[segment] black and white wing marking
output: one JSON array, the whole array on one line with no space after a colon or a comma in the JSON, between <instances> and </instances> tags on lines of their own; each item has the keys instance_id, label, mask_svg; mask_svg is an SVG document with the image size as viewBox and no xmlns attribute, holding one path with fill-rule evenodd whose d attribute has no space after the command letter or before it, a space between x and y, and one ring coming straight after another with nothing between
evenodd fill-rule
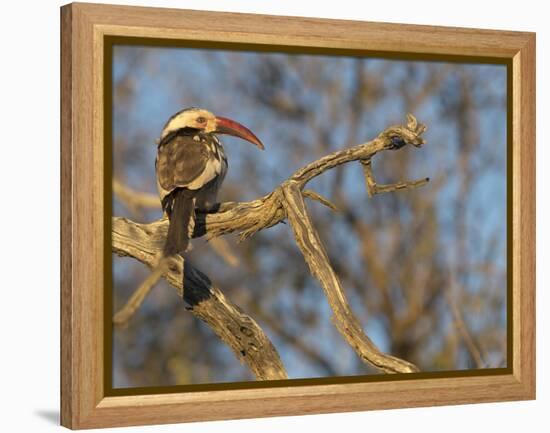
<instances>
[{"instance_id":1,"label":"black and white wing marking","mask_svg":"<svg viewBox=\"0 0 550 433\"><path fill-rule=\"evenodd\" d=\"M165 198L172 193L175 189L184 188L191 190L196 190L207 184L219 175L221 171L221 165L220 161L214 158L205 142L205 137L199 134L195 135L180 134L175 136L168 141L160 145L158 149L156 163L157 181L163 207L165 209Z\"/></svg>"}]
</instances>

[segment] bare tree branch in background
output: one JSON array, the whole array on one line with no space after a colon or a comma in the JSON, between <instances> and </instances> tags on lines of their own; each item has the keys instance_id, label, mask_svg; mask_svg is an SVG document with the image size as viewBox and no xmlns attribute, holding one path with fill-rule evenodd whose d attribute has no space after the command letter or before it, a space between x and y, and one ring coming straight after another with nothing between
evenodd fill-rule
<instances>
[{"instance_id":1,"label":"bare tree branch in background","mask_svg":"<svg viewBox=\"0 0 550 433\"><path fill-rule=\"evenodd\" d=\"M304 201L304 195L328 205L327 200L316 193L302 191L308 182L326 171L350 162L358 161L364 164L381 151L401 148L408 144L419 147L424 143L422 135L426 128L424 124L418 124L413 115L407 115L407 126L398 125L387 128L372 141L332 153L305 166L281 184L271 193L255 201L238 203L223 203L215 213L197 215L193 236L211 238L233 232L239 232L242 239L287 219L291 227L298 245L312 274L318 279L333 311L333 319L338 330L363 361L386 373L401 373L418 371L417 367L409 362L381 352L364 332L359 321L352 312L341 284L329 261L324 247L310 219ZM186 263L184 270L185 287L184 300L191 306L190 311L209 325L213 330L254 373L258 379L287 377L275 349L256 322L229 302L204 274ZM124 218L113 217L113 252L138 259L151 267L166 235L167 221L163 219L147 224L139 224ZM379 191L371 172L369 190L384 192L424 185L427 180L381 186ZM168 267L164 275L169 282L181 291L183 259L177 265Z\"/></svg>"},{"instance_id":2,"label":"bare tree branch in background","mask_svg":"<svg viewBox=\"0 0 550 433\"><path fill-rule=\"evenodd\" d=\"M161 209L161 204L158 195L137 191L129 187L119 180L113 177L112 184L113 194L127 207L131 210L135 210L141 208Z\"/></svg>"},{"instance_id":3,"label":"bare tree branch in background","mask_svg":"<svg viewBox=\"0 0 550 433\"><path fill-rule=\"evenodd\" d=\"M446 298L452 313L455 325L459 333L476 364L476 368L485 368L486 364L481 353L481 352L473 338L469 329L464 320L463 315L457 302L450 290L446 290Z\"/></svg>"}]
</instances>

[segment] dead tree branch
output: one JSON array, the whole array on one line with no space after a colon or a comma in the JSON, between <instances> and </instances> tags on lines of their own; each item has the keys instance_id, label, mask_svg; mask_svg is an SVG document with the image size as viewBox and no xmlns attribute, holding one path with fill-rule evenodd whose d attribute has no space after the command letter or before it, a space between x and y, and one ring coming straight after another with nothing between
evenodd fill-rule
<instances>
[{"instance_id":1,"label":"dead tree branch","mask_svg":"<svg viewBox=\"0 0 550 433\"><path fill-rule=\"evenodd\" d=\"M346 341L353 347L362 360L387 373L404 373L418 371L417 367L408 362L383 353L377 348L364 332L358 320L352 312L339 279L330 264L324 247L315 229L309 215L301 192L297 184L289 183L284 186L285 206L288 220L293 231L297 244L302 252L311 272L320 282L333 312L333 322Z\"/></svg>"},{"instance_id":2,"label":"dead tree branch","mask_svg":"<svg viewBox=\"0 0 550 433\"><path fill-rule=\"evenodd\" d=\"M257 379L264 380L286 379L287 374L277 351L258 324L228 300L218 288L212 284L208 277L188 263L183 266L183 260L174 258L170 262L167 267L162 269L164 278L182 295L183 270L185 281L185 292L183 296L190 312L209 325L222 341L230 347L240 361L246 363ZM166 235L165 230L151 231L147 224L137 224L123 218L114 217L112 221L112 250L116 255L132 257L152 268L157 268L158 257Z\"/></svg>"},{"instance_id":3,"label":"dead tree branch","mask_svg":"<svg viewBox=\"0 0 550 433\"><path fill-rule=\"evenodd\" d=\"M369 158L369 160L360 161L363 169L369 197L372 197L377 194L384 193L392 192L403 189L410 189L418 187L424 185L429 182L429 178L424 178L419 180L413 181L402 181L387 185L378 184L375 180L372 170L372 162Z\"/></svg>"},{"instance_id":4,"label":"dead tree branch","mask_svg":"<svg viewBox=\"0 0 550 433\"><path fill-rule=\"evenodd\" d=\"M205 237L209 239L233 232L239 233L241 241L259 231L288 219L298 245L312 274L319 280L333 312L333 321L344 338L354 349L363 361L386 373L403 373L419 371L417 367L411 363L381 352L366 335L350 307L341 284L330 264L324 247L311 221L304 200L304 195L330 206L330 202L316 193L303 190L308 182L326 171L346 163L357 161L368 169L367 186L371 194L424 185L428 180L377 186L371 171L371 160L377 153L387 150L396 150L408 145L419 147L425 142L421 136L427 128L422 124L418 124L413 115L407 115L407 125L397 125L387 128L372 141L332 153L305 166L279 185L275 190L261 198L248 202L222 203L215 212L198 214L195 223L193 237ZM210 325L219 337L230 346L240 359L245 361L259 379L287 377L278 355L273 346L256 323L229 302L204 274L186 263L185 270L185 299L193 313ZM162 247L167 231L167 220L163 219L147 224L139 224L125 218L113 217L113 252L135 258L150 266L154 263L155 255ZM182 293L181 263L169 268L163 276ZM243 322L247 331L242 331Z\"/></svg>"}]
</instances>

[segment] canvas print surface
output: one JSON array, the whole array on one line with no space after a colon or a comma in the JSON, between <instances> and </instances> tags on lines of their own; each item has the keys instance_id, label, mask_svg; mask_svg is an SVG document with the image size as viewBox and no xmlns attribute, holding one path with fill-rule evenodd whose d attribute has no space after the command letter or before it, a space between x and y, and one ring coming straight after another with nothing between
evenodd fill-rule
<instances>
[{"instance_id":1,"label":"canvas print surface","mask_svg":"<svg viewBox=\"0 0 550 433\"><path fill-rule=\"evenodd\" d=\"M306 379L380 375L385 371L362 357L339 323L318 278L307 262L292 225L285 218L240 240L239 233L226 233L208 240L202 234L188 240L197 228L212 229L212 214L224 209L223 203L247 202L265 197L310 162L372 140L392 125L406 125L408 112L427 127L421 148L395 140L395 148L379 152L372 159L372 171L379 185L429 178L429 182L369 195L364 164L354 161L327 169L305 185L304 202L327 258L345 294L357 326L380 351L415 366L420 372L446 372L500 368L508 366L507 303L508 260L507 211L507 70L505 65L390 59L373 57L128 45L113 46L112 69L112 212L115 221L140 224L126 233L129 254L112 254L112 314L117 319L112 329L111 378L114 389L249 382L265 379ZM155 269L169 235L175 239L170 250L190 278L206 278L231 306L218 317L188 282L163 277L172 268ZM141 236L147 236L147 224L160 220L168 217L146 251L139 252ZM137 300L134 293L148 283L150 288ZM182 291L194 299L192 305L181 298Z\"/></svg>"}]
</instances>

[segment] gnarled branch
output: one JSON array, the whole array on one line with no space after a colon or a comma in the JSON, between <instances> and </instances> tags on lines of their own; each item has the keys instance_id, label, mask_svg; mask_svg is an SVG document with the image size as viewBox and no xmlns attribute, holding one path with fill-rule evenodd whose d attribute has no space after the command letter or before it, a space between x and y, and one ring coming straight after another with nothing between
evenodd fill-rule
<instances>
[{"instance_id":1,"label":"gnarled branch","mask_svg":"<svg viewBox=\"0 0 550 433\"><path fill-rule=\"evenodd\" d=\"M330 265L327 254L311 220L298 184L290 182L284 186L285 206L287 217L294 234L297 243L308 265L311 272L320 282L333 312L333 321L338 330L350 345L364 361L387 373L406 373L418 371L416 366L408 362L384 353L380 351L364 332L358 320L352 312L339 279Z\"/></svg>"},{"instance_id":2,"label":"gnarled branch","mask_svg":"<svg viewBox=\"0 0 550 433\"><path fill-rule=\"evenodd\" d=\"M418 371L417 367L409 362L381 352L363 331L359 321L352 312L339 279L330 264L326 252L309 216L304 200L304 196L329 204L330 202L316 193L302 190L308 182L326 171L345 163L359 161L366 169L367 188L371 194L424 185L429 180L378 186L371 171L371 160L378 153L385 150L397 150L408 144L418 147L425 143L421 136L426 129L425 125L418 124L413 115L407 115L407 126L399 125L388 127L372 141L332 153L309 164L299 170L270 193L256 200L237 203L222 203L215 212L197 214L193 236L211 238L234 232L239 233L242 241L260 230L273 226L286 219L292 228L296 241L312 273L320 282L333 312L334 323L344 338L364 361L385 373L401 373ZM246 361L259 379L287 377L283 366L275 349L256 323L229 302L204 274L186 263L185 268L185 291L184 298L193 313L209 324L219 337L230 346L240 359ZM113 217L113 250L116 254L131 256L151 266L165 239L168 223L165 218L148 224L139 224L125 218ZM181 263L168 269L164 276L181 293Z\"/></svg>"},{"instance_id":3,"label":"gnarled branch","mask_svg":"<svg viewBox=\"0 0 550 433\"><path fill-rule=\"evenodd\" d=\"M163 276L178 292L189 306L189 311L208 324L221 340L229 346L240 361L246 363L257 379L264 380L286 379L287 374L279 355L274 346L257 323L228 300L224 295L204 274L187 262L184 267L182 258L172 258L167 266L162 269ZM163 230L150 230L148 225L134 223L123 218L113 217L112 222L112 250L116 255L132 257L152 268L157 268L158 256L163 246ZM183 271L185 280L185 293L182 293Z\"/></svg>"}]
</instances>

